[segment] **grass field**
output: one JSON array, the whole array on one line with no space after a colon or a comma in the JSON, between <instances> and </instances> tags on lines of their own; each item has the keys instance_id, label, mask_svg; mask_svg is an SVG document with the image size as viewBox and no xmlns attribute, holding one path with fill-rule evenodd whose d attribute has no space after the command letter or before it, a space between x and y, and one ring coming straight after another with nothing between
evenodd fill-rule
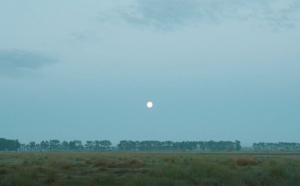
<instances>
[{"instance_id":1,"label":"grass field","mask_svg":"<svg viewBox=\"0 0 300 186\"><path fill-rule=\"evenodd\" d=\"M18 152L10 153L2 152L0 155L0 185L32 186L39 185L137 185L145 186L150 185L239 185L291 185L300 186L300 153L216 153L139 153L105 152L100 153L92 152L58 152L22 153Z\"/></svg>"}]
</instances>

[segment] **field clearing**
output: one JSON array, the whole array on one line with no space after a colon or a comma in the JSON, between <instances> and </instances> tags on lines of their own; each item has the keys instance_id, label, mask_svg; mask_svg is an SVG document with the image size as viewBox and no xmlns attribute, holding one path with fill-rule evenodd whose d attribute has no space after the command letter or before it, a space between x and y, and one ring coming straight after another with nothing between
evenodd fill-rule
<instances>
[{"instance_id":1,"label":"field clearing","mask_svg":"<svg viewBox=\"0 0 300 186\"><path fill-rule=\"evenodd\" d=\"M34 152L30 153L18 152L0 152L0 185L28 185L32 186L37 185L141 185L300 185L300 152L246 152L241 152L145 152L43 152Z\"/></svg>"}]
</instances>

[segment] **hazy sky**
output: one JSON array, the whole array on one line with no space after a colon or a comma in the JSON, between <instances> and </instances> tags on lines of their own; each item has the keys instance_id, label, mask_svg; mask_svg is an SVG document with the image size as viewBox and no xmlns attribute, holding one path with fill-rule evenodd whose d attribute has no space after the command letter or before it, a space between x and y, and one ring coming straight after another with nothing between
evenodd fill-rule
<instances>
[{"instance_id":1,"label":"hazy sky","mask_svg":"<svg viewBox=\"0 0 300 186\"><path fill-rule=\"evenodd\" d=\"M87 1L71 0L60 1L48 0L41 1L31 0L0 0L0 137L19 140L24 143L51 139L68 140L78 139L83 141L109 139L115 145L120 140L172 140L176 141L189 140L241 140L242 145L250 145L254 142L264 141L269 142L299 142L300 114L300 0L128 0L124 1L110 0L91 0ZM149 110L145 105L150 99L155 106Z\"/></svg>"}]
</instances>

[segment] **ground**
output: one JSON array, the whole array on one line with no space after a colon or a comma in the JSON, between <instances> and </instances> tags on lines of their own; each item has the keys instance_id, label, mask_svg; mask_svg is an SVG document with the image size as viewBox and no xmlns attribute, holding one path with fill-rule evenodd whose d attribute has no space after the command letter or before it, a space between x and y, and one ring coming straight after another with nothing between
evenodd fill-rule
<instances>
[{"instance_id":1,"label":"ground","mask_svg":"<svg viewBox=\"0 0 300 186\"><path fill-rule=\"evenodd\" d=\"M0 155L0 185L28 185L32 186L37 185L144 185L240 185L300 185L300 153L295 152L291 153L285 152L274 153L266 152L207 153L191 152L150 152L146 153L132 152L37 152L31 153L9 152L2 152Z\"/></svg>"}]
</instances>

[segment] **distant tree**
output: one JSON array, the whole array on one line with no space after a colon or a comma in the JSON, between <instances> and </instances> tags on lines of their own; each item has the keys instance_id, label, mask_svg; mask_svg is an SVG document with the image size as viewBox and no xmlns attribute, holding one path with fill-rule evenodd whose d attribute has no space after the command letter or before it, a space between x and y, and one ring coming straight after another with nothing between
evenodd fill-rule
<instances>
[{"instance_id":1,"label":"distant tree","mask_svg":"<svg viewBox=\"0 0 300 186\"><path fill-rule=\"evenodd\" d=\"M99 149L100 151L100 141L99 140L95 140L93 143L94 150L98 151Z\"/></svg>"},{"instance_id":2,"label":"distant tree","mask_svg":"<svg viewBox=\"0 0 300 186\"><path fill-rule=\"evenodd\" d=\"M104 151L105 150L109 150L112 144L109 140L104 140L100 141L100 144Z\"/></svg>"},{"instance_id":3,"label":"distant tree","mask_svg":"<svg viewBox=\"0 0 300 186\"><path fill-rule=\"evenodd\" d=\"M61 144L61 146L64 151L68 151L69 149L69 143L67 141L63 141Z\"/></svg>"},{"instance_id":4,"label":"distant tree","mask_svg":"<svg viewBox=\"0 0 300 186\"><path fill-rule=\"evenodd\" d=\"M299 151L300 149L300 144L298 143L278 142L280 143L268 143L260 142L258 143L253 143L252 147L257 151Z\"/></svg>"},{"instance_id":5,"label":"distant tree","mask_svg":"<svg viewBox=\"0 0 300 186\"><path fill-rule=\"evenodd\" d=\"M83 150L83 146L81 141L79 140L73 140L75 141L71 141L70 140L69 145L70 150L76 151L80 151Z\"/></svg>"},{"instance_id":6,"label":"distant tree","mask_svg":"<svg viewBox=\"0 0 300 186\"><path fill-rule=\"evenodd\" d=\"M15 151L19 149L20 148L20 144L18 140L11 140L3 138L0 138L0 151Z\"/></svg>"},{"instance_id":7,"label":"distant tree","mask_svg":"<svg viewBox=\"0 0 300 186\"><path fill-rule=\"evenodd\" d=\"M171 141L164 141L162 147L163 150L173 150L173 142Z\"/></svg>"},{"instance_id":8,"label":"distant tree","mask_svg":"<svg viewBox=\"0 0 300 186\"><path fill-rule=\"evenodd\" d=\"M20 144L19 152L20 151L25 151L26 149L25 148L25 144Z\"/></svg>"},{"instance_id":9,"label":"distant tree","mask_svg":"<svg viewBox=\"0 0 300 186\"><path fill-rule=\"evenodd\" d=\"M86 142L85 146L86 150L94 150L94 146L93 141L86 141Z\"/></svg>"},{"instance_id":10,"label":"distant tree","mask_svg":"<svg viewBox=\"0 0 300 186\"><path fill-rule=\"evenodd\" d=\"M69 144L69 149L72 150L76 150L76 141L70 141Z\"/></svg>"},{"instance_id":11,"label":"distant tree","mask_svg":"<svg viewBox=\"0 0 300 186\"><path fill-rule=\"evenodd\" d=\"M75 140L77 150L79 150L79 151L83 150L83 146L81 140Z\"/></svg>"},{"instance_id":12,"label":"distant tree","mask_svg":"<svg viewBox=\"0 0 300 186\"><path fill-rule=\"evenodd\" d=\"M199 148L203 151L205 151L206 150L205 146L205 142L201 141L198 142Z\"/></svg>"},{"instance_id":13,"label":"distant tree","mask_svg":"<svg viewBox=\"0 0 300 186\"><path fill-rule=\"evenodd\" d=\"M50 149L53 150L59 150L60 145L60 141L56 139L52 140L50 140Z\"/></svg>"},{"instance_id":14,"label":"distant tree","mask_svg":"<svg viewBox=\"0 0 300 186\"><path fill-rule=\"evenodd\" d=\"M215 141L211 140L207 142L207 146L208 150L212 151L216 151L216 145Z\"/></svg>"},{"instance_id":15,"label":"distant tree","mask_svg":"<svg viewBox=\"0 0 300 186\"><path fill-rule=\"evenodd\" d=\"M41 149L45 151L46 150L48 150L49 145L48 141L41 141L40 144Z\"/></svg>"},{"instance_id":16,"label":"distant tree","mask_svg":"<svg viewBox=\"0 0 300 186\"><path fill-rule=\"evenodd\" d=\"M49 150L50 148L50 143L47 139L45 142L46 149L44 150Z\"/></svg>"},{"instance_id":17,"label":"distant tree","mask_svg":"<svg viewBox=\"0 0 300 186\"><path fill-rule=\"evenodd\" d=\"M241 142L237 140L235 142L234 148L235 146L235 150L239 151L240 149L241 151Z\"/></svg>"},{"instance_id":18,"label":"distant tree","mask_svg":"<svg viewBox=\"0 0 300 186\"><path fill-rule=\"evenodd\" d=\"M131 147L130 146L130 142L126 140L121 140L118 145L118 149L122 151L129 151L133 148Z\"/></svg>"},{"instance_id":19,"label":"distant tree","mask_svg":"<svg viewBox=\"0 0 300 186\"><path fill-rule=\"evenodd\" d=\"M29 146L30 150L35 150L36 143L34 141L30 141L32 142L29 142Z\"/></svg>"},{"instance_id":20,"label":"distant tree","mask_svg":"<svg viewBox=\"0 0 300 186\"><path fill-rule=\"evenodd\" d=\"M35 146L35 151L41 151L41 148L39 143L36 143Z\"/></svg>"}]
</instances>

